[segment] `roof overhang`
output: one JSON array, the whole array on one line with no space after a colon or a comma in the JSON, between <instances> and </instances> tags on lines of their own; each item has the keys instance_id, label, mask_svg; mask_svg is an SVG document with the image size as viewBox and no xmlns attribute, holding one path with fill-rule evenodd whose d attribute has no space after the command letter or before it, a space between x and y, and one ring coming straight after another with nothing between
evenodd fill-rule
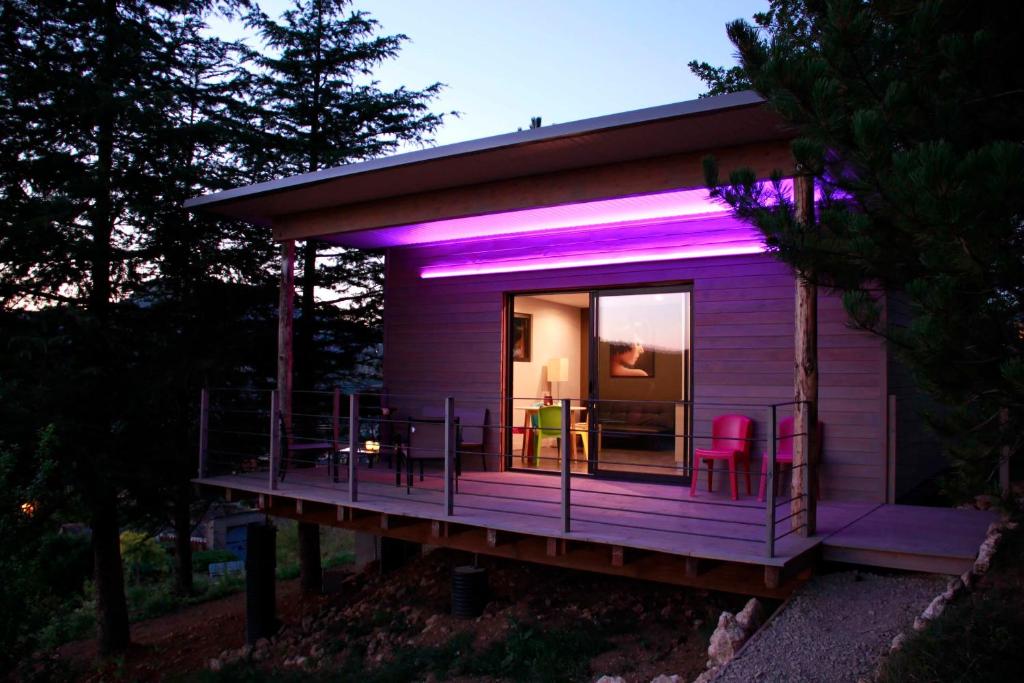
<instances>
[{"instance_id":1,"label":"roof overhang","mask_svg":"<svg viewBox=\"0 0 1024 683\"><path fill-rule=\"evenodd\" d=\"M186 201L186 208L210 211L261 225L273 225L283 217L355 205L362 207L382 200L595 167L612 167L616 164L792 138L793 132L752 90L528 130L366 161L207 195Z\"/></svg>"}]
</instances>

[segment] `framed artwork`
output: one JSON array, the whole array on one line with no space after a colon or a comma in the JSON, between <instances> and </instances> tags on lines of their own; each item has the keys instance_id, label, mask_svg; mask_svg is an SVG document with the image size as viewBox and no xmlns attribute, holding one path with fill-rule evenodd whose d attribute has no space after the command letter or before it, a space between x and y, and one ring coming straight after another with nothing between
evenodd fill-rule
<instances>
[{"instance_id":1,"label":"framed artwork","mask_svg":"<svg viewBox=\"0 0 1024 683\"><path fill-rule=\"evenodd\" d=\"M512 324L512 360L515 362L530 362L531 358L532 336L532 315L524 313L514 313Z\"/></svg>"}]
</instances>

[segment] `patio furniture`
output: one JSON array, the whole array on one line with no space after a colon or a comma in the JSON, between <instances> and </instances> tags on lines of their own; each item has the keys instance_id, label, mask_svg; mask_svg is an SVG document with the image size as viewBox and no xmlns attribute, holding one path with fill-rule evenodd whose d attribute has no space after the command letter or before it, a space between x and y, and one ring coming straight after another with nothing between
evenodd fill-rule
<instances>
[{"instance_id":1,"label":"patio furniture","mask_svg":"<svg viewBox=\"0 0 1024 683\"><path fill-rule=\"evenodd\" d=\"M485 407L481 408L473 407L469 408L461 407L456 407L455 416L461 427L461 436L460 449L462 453L471 452L480 454L483 471L487 471L487 467L485 447L486 443L486 433L489 417L489 409ZM430 419L444 419L443 410L433 406L428 406L422 410L423 416Z\"/></svg>"},{"instance_id":2,"label":"patio furniture","mask_svg":"<svg viewBox=\"0 0 1024 683\"><path fill-rule=\"evenodd\" d=\"M532 435L533 443L534 467L540 467L540 457L541 439L547 437L555 437L560 439L562 424L561 413L562 409L560 405L542 406L537 411L536 420ZM558 447L559 460L562 448Z\"/></svg>"},{"instance_id":3,"label":"patio furniture","mask_svg":"<svg viewBox=\"0 0 1024 683\"><path fill-rule=\"evenodd\" d=\"M444 419L420 418L409 418L408 422L407 441L400 447L401 461L405 463L407 493L411 490L413 483L413 463L419 461L419 480L424 481L424 462L429 461L440 461L443 465L445 458L445 438L446 424ZM454 448L455 490L458 491L458 478L461 473L461 430L457 416L454 421L455 441Z\"/></svg>"},{"instance_id":4,"label":"patio furniture","mask_svg":"<svg viewBox=\"0 0 1024 683\"><path fill-rule=\"evenodd\" d=\"M739 465L743 465L745 471L747 494L751 495L750 462L750 452L753 434L753 421L748 417L741 415L721 415L714 418L712 425L712 441L710 449L695 449L694 454L694 464L690 486L690 495L695 497L700 463L706 460L708 467L707 483L709 492L713 487L713 468L715 460L725 460L728 464L732 500L738 500L738 491L736 470Z\"/></svg>"},{"instance_id":5,"label":"patio furniture","mask_svg":"<svg viewBox=\"0 0 1024 683\"><path fill-rule=\"evenodd\" d=\"M332 463L335 467L334 480L337 481L336 468L336 451L334 441L322 441L294 436L288 429L281 413L278 414L281 454L279 465L278 479L283 482L289 469L301 469L305 467L315 467L321 456L326 456L328 476L332 476L331 471ZM316 456L315 460L307 461L301 459L300 453L306 453Z\"/></svg>"},{"instance_id":6,"label":"patio furniture","mask_svg":"<svg viewBox=\"0 0 1024 683\"><path fill-rule=\"evenodd\" d=\"M775 480L778 485L781 480L782 465L788 465L791 471L794 454L794 418L790 416L783 419L778 423L777 433L778 445L776 451L776 457ZM762 455L761 474L758 500L764 502L766 495L767 475L769 458L766 452ZM815 452L820 455L823 431L823 424L819 421L814 448Z\"/></svg>"},{"instance_id":7,"label":"patio furniture","mask_svg":"<svg viewBox=\"0 0 1024 683\"><path fill-rule=\"evenodd\" d=\"M521 460L524 464L532 456L536 456L534 447L536 440L532 436L533 431L537 424L537 412L542 408L551 406L545 406L540 403L523 407L524 414L523 439L521 453ZM588 423L579 419L585 416L587 409L586 405L572 405L571 410L574 417L574 425L585 425ZM552 406L560 407L561 401L555 401Z\"/></svg>"}]
</instances>

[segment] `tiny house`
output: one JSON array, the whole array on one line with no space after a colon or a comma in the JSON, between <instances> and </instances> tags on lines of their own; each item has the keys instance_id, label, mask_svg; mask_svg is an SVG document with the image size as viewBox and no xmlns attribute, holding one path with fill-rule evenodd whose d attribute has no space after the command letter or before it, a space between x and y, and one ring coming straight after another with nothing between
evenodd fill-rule
<instances>
[{"instance_id":1,"label":"tiny house","mask_svg":"<svg viewBox=\"0 0 1024 683\"><path fill-rule=\"evenodd\" d=\"M457 443L444 442L442 460L428 463L439 478L407 481L357 457L363 432L350 428L348 473L330 478L335 496L280 478L271 453L270 475L232 470L235 484L210 484L262 496L270 507L283 497L307 501L297 507L340 505L333 522L355 524L360 509L424 520L435 543L454 524L481 529L481 548L496 554L519 542L515 557L567 563L569 542L612 547L611 567L624 568L626 547L689 561L677 575L694 583L705 573L692 562L700 558L759 564L776 573L765 584L779 586L778 569L793 565L820 542L870 511L882 509L938 470L942 460L914 414L915 391L880 337L850 327L839 298L825 291L816 294L816 410L821 442L796 448L816 453L788 494L776 493L776 469L766 465L807 434L779 435L804 401L794 401L796 305L801 285L792 271L768 253L759 232L711 199L703 186L702 158L713 154L724 170L747 166L764 178L774 169L792 177L791 131L755 93L744 92L534 129L358 163L201 197L189 206L240 218L271 231L282 246L282 354L290 354L291 276L296 239L384 252L385 263L383 380L385 388L379 424L443 415L461 424ZM730 497L725 474L709 482L720 417L732 415L749 420ZM341 408L335 396L328 460L339 451L339 422L358 424L359 415ZM788 512L800 497L818 516L796 534ZM275 404L290 412L290 363L283 362ZM895 319L905 314L894 296L887 312ZM863 557L870 549L848 547L844 558ZM459 456L460 473L450 474L449 454ZM920 560L889 560L889 566L912 566ZM215 480L202 464L200 482Z\"/></svg>"}]
</instances>

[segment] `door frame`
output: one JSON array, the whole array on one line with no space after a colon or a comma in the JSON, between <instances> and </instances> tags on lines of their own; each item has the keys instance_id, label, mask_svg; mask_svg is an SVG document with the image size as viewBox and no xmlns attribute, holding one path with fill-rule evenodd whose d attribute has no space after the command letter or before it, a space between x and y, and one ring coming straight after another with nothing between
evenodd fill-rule
<instances>
[{"instance_id":1,"label":"door frame","mask_svg":"<svg viewBox=\"0 0 1024 683\"><path fill-rule=\"evenodd\" d=\"M690 298L687 323L689 338L683 361L686 374L681 403L685 410L684 423L684 470L692 462L694 439L693 435L694 357L694 284L692 280L645 284L609 285L569 288L541 288L503 292L502 302L503 311L501 337L502 397L501 405L503 432L501 442L504 455L502 462L502 470L558 475L557 470L540 470L516 465L516 455L512 447L513 429L520 425L513 424L514 412L513 403L514 395L513 362L510 355L515 298L541 294L589 293L588 384L584 400L591 416L597 388L598 350L597 299L601 294L616 295L687 292ZM598 465L597 430L592 426L588 435L588 451L587 474L598 478L631 481L667 482L688 484L689 476L681 475L649 474L600 469Z\"/></svg>"}]
</instances>

